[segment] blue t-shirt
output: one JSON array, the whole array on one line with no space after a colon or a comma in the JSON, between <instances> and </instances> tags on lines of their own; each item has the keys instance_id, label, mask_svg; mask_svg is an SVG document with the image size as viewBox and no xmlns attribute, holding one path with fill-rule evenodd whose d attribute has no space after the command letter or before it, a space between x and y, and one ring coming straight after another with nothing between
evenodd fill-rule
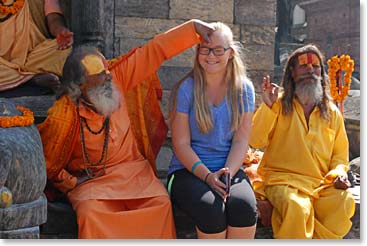
<instances>
[{"instance_id":1,"label":"blue t-shirt","mask_svg":"<svg viewBox=\"0 0 367 246\"><path fill-rule=\"evenodd\" d=\"M231 147L232 141L234 134L231 130L232 124L232 111L228 112L227 97L223 100L221 104L217 106L211 105L210 109L212 113L213 128L209 133L205 134L200 132L195 115L194 106L194 79L189 77L179 87L177 94L177 104L176 111L190 115L189 116L189 120L191 143L191 147L203 163L207 166L210 171L215 172L224 166ZM243 94L244 112L253 112L255 108L255 94L252 82L246 78L243 82ZM168 175L177 170L185 168L174 153L169 166Z\"/></svg>"}]
</instances>

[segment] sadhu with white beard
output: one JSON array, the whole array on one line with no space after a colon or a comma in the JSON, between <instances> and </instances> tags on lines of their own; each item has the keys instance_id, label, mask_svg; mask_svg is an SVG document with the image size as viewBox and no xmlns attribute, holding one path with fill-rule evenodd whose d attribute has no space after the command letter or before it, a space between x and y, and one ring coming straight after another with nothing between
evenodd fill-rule
<instances>
[{"instance_id":1,"label":"sadhu with white beard","mask_svg":"<svg viewBox=\"0 0 367 246\"><path fill-rule=\"evenodd\" d=\"M201 38L208 39L212 29L207 23L196 20L192 20L157 36L145 45L134 49L129 53L112 61L107 61L101 53L93 48L75 48L67 59L63 69L62 90L55 103L49 110L47 118L39 127L44 149L49 183L67 195L77 215L78 231L78 238L176 238L171 205L166 189L155 175L154 165L147 160L154 160L161 144L165 137L165 127L157 101L156 88L149 85L159 82L155 76L157 70L164 61L200 42ZM144 143L155 145L145 153L139 144L136 128L132 123L130 107L135 107L134 112L148 112L149 127L153 129L146 134L153 141ZM140 99L144 97L145 105L130 105L129 92L142 85L137 94ZM158 108L157 114L150 110L154 105ZM155 94L148 94L153 90Z\"/></svg>"},{"instance_id":2,"label":"sadhu with white beard","mask_svg":"<svg viewBox=\"0 0 367 246\"><path fill-rule=\"evenodd\" d=\"M258 169L258 173L262 181L254 183L254 189L259 200L267 199L273 207L271 221L275 238L283 238L306 239L317 238L340 239L348 233L352 224L350 220L354 213L355 203L352 194L346 189L351 185L347 179L348 161L348 141L342 115L336 106L327 96L327 78L325 74L322 54L316 46L310 44L298 49L290 56L285 68L282 84L285 91L278 96L279 87L270 82L268 77L264 78L262 86L263 90L262 95L263 102L254 115L250 140L250 146L257 148L265 148L264 155Z\"/></svg>"}]
</instances>

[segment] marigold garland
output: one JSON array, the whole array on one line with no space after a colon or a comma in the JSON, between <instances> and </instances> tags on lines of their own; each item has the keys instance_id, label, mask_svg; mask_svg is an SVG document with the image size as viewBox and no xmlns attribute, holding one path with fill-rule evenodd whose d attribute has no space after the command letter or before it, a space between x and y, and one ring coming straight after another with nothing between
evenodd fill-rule
<instances>
[{"instance_id":1,"label":"marigold garland","mask_svg":"<svg viewBox=\"0 0 367 246\"><path fill-rule=\"evenodd\" d=\"M350 90L351 78L352 74L354 70L354 61L351 59L349 55L343 55L339 57L338 56L334 56L328 60L327 65L328 63L328 73L330 84L330 93L335 102L342 103L345 99L345 98L348 94L349 88ZM341 86L341 91L339 88L337 84L337 80L338 72L340 71L344 71L344 84L345 85ZM339 82L342 83L342 81Z\"/></svg>"},{"instance_id":2,"label":"marigold garland","mask_svg":"<svg viewBox=\"0 0 367 246\"><path fill-rule=\"evenodd\" d=\"M23 115L21 116L12 116L8 117L0 116L0 127L4 128L17 127L21 127L28 126L32 124L33 124L34 120L33 112L26 108L21 106L17 106L17 108L19 111L23 113Z\"/></svg>"},{"instance_id":3,"label":"marigold garland","mask_svg":"<svg viewBox=\"0 0 367 246\"><path fill-rule=\"evenodd\" d=\"M22 8L24 4L24 0L0 0L0 17L5 17L9 15L10 14L14 15L14 14L18 13L19 10L22 9Z\"/></svg>"}]
</instances>

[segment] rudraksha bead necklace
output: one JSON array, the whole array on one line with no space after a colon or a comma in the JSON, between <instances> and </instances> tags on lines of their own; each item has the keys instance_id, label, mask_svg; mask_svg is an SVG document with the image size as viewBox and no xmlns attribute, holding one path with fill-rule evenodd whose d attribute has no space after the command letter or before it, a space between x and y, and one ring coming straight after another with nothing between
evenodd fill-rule
<instances>
[{"instance_id":1,"label":"rudraksha bead necklace","mask_svg":"<svg viewBox=\"0 0 367 246\"><path fill-rule=\"evenodd\" d=\"M85 118L79 115L79 109L78 107L78 113L80 121L80 135L82 147L83 160L84 164L84 169L88 177L92 178L97 177L92 173L94 172L87 167L87 166L91 167L95 166L100 166L104 160L103 167L103 173L105 172L107 156L108 147L108 143L110 128L110 117L106 117L103 123L101 128L97 131L93 131L88 124ZM101 157L98 162L92 162L89 158L89 156L86 147L84 132L83 123L84 123L88 131L95 135L96 135L100 134L103 130L104 128L105 132L103 147Z\"/></svg>"}]
</instances>

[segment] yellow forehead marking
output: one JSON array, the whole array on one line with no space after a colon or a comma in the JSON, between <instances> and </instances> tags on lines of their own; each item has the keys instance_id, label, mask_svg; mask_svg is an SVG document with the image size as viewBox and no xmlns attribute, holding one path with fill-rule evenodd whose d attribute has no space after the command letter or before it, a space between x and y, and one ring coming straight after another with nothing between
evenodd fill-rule
<instances>
[{"instance_id":1,"label":"yellow forehead marking","mask_svg":"<svg viewBox=\"0 0 367 246\"><path fill-rule=\"evenodd\" d=\"M93 75L103 73L101 72L106 71L106 73L110 73L109 72L105 66L101 57L97 55L92 54L84 57L81 61L88 74L89 75Z\"/></svg>"},{"instance_id":2,"label":"yellow forehead marking","mask_svg":"<svg viewBox=\"0 0 367 246\"><path fill-rule=\"evenodd\" d=\"M301 65L313 65L320 66L320 62L316 54L312 53L308 52L310 53L305 53L298 56L298 64Z\"/></svg>"}]
</instances>

